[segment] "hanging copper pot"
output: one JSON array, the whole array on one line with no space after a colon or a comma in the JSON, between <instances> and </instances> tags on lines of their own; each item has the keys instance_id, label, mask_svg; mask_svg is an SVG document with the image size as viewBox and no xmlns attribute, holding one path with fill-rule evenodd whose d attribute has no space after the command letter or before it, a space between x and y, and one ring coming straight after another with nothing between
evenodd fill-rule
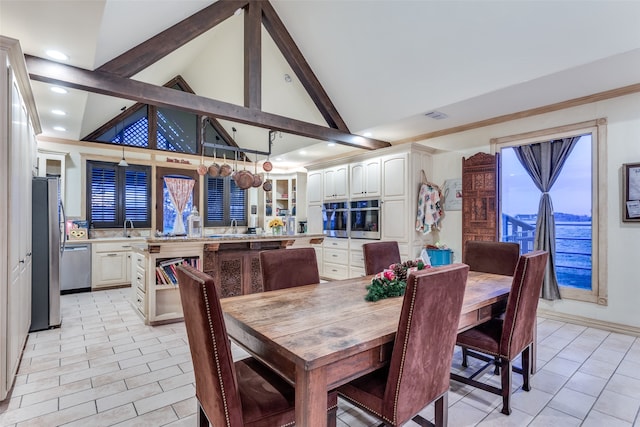
<instances>
[{"instance_id":1,"label":"hanging copper pot","mask_svg":"<svg viewBox=\"0 0 640 427\"><path fill-rule=\"evenodd\" d=\"M215 177L219 176L220 172L220 166L215 162L208 167L208 173L211 177Z\"/></svg>"},{"instance_id":2,"label":"hanging copper pot","mask_svg":"<svg viewBox=\"0 0 640 427\"><path fill-rule=\"evenodd\" d=\"M231 175L232 171L232 167L226 162L226 154L224 157L224 162L222 166L220 166L219 171L219 175L223 177L227 177L227 176Z\"/></svg>"},{"instance_id":3,"label":"hanging copper pot","mask_svg":"<svg viewBox=\"0 0 640 427\"><path fill-rule=\"evenodd\" d=\"M197 171L198 175L203 176L207 173L207 166L203 164L201 164L197 167Z\"/></svg>"},{"instance_id":4,"label":"hanging copper pot","mask_svg":"<svg viewBox=\"0 0 640 427\"><path fill-rule=\"evenodd\" d=\"M265 172L270 172L273 168L273 166L271 162L268 159L263 163L262 167Z\"/></svg>"},{"instance_id":5,"label":"hanging copper pot","mask_svg":"<svg viewBox=\"0 0 640 427\"><path fill-rule=\"evenodd\" d=\"M220 167L218 163L216 161L216 151L214 147L214 162L210 165L208 169L208 173L211 177L215 177L219 176L220 172Z\"/></svg>"},{"instance_id":6,"label":"hanging copper pot","mask_svg":"<svg viewBox=\"0 0 640 427\"><path fill-rule=\"evenodd\" d=\"M256 158L256 162L255 160L254 165L253 182L252 187L257 188L261 186L263 181L263 179L262 175L257 173L257 155Z\"/></svg>"},{"instance_id":7,"label":"hanging copper pot","mask_svg":"<svg viewBox=\"0 0 640 427\"><path fill-rule=\"evenodd\" d=\"M271 191L272 189L272 181L269 179L267 179L264 183L262 187L264 191Z\"/></svg>"}]
</instances>

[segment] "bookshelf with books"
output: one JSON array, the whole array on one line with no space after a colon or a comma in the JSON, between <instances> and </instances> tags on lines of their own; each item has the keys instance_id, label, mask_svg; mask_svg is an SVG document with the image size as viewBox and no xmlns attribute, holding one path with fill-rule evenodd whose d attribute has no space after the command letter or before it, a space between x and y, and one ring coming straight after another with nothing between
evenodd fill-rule
<instances>
[{"instance_id":1,"label":"bookshelf with books","mask_svg":"<svg viewBox=\"0 0 640 427\"><path fill-rule=\"evenodd\" d=\"M177 266L182 265L189 265L202 271L202 263L200 257L177 257L179 258L161 259L156 260L156 266L155 270L156 278L156 289L162 289L163 286L172 287L178 286L177 271Z\"/></svg>"},{"instance_id":2,"label":"bookshelf with books","mask_svg":"<svg viewBox=\"0 0 640 427\"><path fill-rule=\"evenodd\" d=\"M179 291L179 282L177 278L177 267L182 264L188 264L202 271L202 262L203 244L196 242L186 242L179 244L169 244L150 247L134 247L135 262L132 262L132 277L136 278L136 286L132 286L132 303L147 324L151 325L181 320L183 315Z\"/></svg>"}]
</instances>

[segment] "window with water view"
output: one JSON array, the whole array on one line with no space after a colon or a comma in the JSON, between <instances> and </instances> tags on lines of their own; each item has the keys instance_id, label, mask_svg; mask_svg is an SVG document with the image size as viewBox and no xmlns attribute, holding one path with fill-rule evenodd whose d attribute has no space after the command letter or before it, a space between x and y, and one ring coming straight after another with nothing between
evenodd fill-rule
<instances>
[{"instance_id":1,"label":"window with water view","mask_svg":"<svg viewBox=\"0 0 640 427\"><path fill-rule=\"evenodd\" d=\"M559 286L591 291L592 287L592 243L593 239L592 214L592 134L581 135L550 192L554 212L555 228L556 258L555 265ZM513 147L501 148L501 241L520 242L522 254L533 250L535 228L539 203L541 194L516 156Z\"/></svg>"}]
</instances>

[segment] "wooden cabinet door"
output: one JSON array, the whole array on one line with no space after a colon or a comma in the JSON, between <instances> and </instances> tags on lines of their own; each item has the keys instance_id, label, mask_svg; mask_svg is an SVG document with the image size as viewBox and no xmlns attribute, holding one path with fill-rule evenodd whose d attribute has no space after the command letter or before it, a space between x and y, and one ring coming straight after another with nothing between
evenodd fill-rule
<instances>
[{"instance_id":1,"label":"wooden cabinet door","mask_svg":"<svg viewBox=\"0 0 640 427\"><path fill-rule=\"evenodd\" d=\"M122 251L117 252L102 252L96 253L96 259L93 265L97 270L94 272L92 280L92 287L97 288L103 286L107 286L126 283L127 279L128 252Z\"/></svg>"},{"instance_id":2,"label":"wooden cabinet door","mask_svg":"<svg viewBox=\"0 0 640 427\"><path fill-rule=\"evenodd\" d=\"M364 165L365 172L364 177L364 189L366 197L380 196L381 192L380 185L381 178L380 167L380 159L372 159L365 162Z\"/></svg>"},{"instance_id":3,"label":"wooden cabinet door","mask_svg":"<svg viewBox=\"0 0 640 427\"><path fill-rule=\"evenodd\" d=\"M350 170L350 181L351 197L363 197L365 193L365 165L362 163L352 164Z\"/></svg>"},{"instance_id":4,"label":"wooden cabinet door","mask_svg":"<svg viewBox=\"0 0 640 427\"><path fill-rule=\"evenodd\" d=\"M498 154L478 153L469 158L462 160L462 190L463 194L462 201L462 218L463 222L462 237L462 244L468 240L498 241L498 193Z\"/></svg>"},{"instance_id":5,"label":"wooden cabinet door","mask_svg":"<svg viewBox=\"0 0 640 427\"><path fill-rule=\"evenodd\" d=\"M407 167L406 154L393 156L386 157L382 159L382 178L383 199L394 197L406 197L406 175Z\"/></svg>"},{"instance_id":6,"label":"wooden cabinet door","mask_svg":"<svg viewBox=\"0 0 640 427\"><path fill-rule=\"evenodd\" d=\"M259 257L259 251L249 251L251 252L231 250L218 252L217 259L219 266L218 270L219 272L218 276L220 284L220 297L226 297L250 294L263 291L262 278Z\"/></svg>"},{"instance_id":7,"label":"wooden cabinet door","mask_svg":"<svg viewBox=\"0 0 640 427\"><path fill-rule=\"evenodd\" d=\"M307 203L310 205L317 204L321 204L323 199L322 186L322 171L314 171L308 173L307 178Z\"/></svg>"}]
</instances>

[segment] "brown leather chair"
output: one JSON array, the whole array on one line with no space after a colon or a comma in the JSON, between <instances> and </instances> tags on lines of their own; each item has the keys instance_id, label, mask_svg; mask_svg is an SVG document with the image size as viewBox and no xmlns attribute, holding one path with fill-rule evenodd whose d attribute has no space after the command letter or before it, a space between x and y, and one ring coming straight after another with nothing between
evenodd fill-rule
<instances>
[{"instance_id":1,"label":"brown leather chair","mask_svg":"<svg viewBox=\"0 0 640 427\"><path fill-rule=\"evenodd\" d=\"M366 275L377 274L387 268L392 264L401 262L398 243L394 241L386 241L382 242L363 244L363 251Z\"/></svg>"},{"instance_id":2,"label":"brown leather chair","mask_svg":"<svg viewBox=\"0 0 640 427\"><path fill-rule=\"evenodd\" d=\"M454 345L465 291L468 269L465 264L454 264L409 274L390 362L388 366L356 379L337 389L340 396L382 420L386 425L399 426L412 419L422 426L429 422L417 414L430 403L435 401L435 426L447 426L449 377Z\"/></svg>"},{"instance_id":3,"label":"brown leather chair","mask_svg":"<svg viewBox=\"0 0 640 427\"><path fill-rule=\"evenodd\" d=\"M260 252L260 258L263 286L264 291L268 291L287 288L304 285L320 283L316 254L314 248L297 248L295 249L284 249L268 250Z\"/></svg>"},{"instance_id":4,"label":"brown leather chair","mask_svg":"<svg viewBox=\"0 0 640 427\"><path fill-rule=\"evenodd\" d=\"M295 421L294 401L295 397L295 389L267 367L250 357L233 363L229 339L227 334L221 307L213 280L210 276L190 266L178 266L179 289L194 370L196 386L196 397L198 404L198 425L202 427L211 425L218 426L244 426L265 427L293 425ZM328 396L328 425L336 426L337 396L336 392L330 392Z\"/></svg>"},{"instance_id":5,"label":"brown leather chair","mask_svg":"<svg viewBox=\"0 0 640 427\"><path fill-rule=\"evenodd\" d=\"M470 271L474 271L512 276L514 272L520 256L520 244L513 242L505 242L483 241L467 240L464 245L463 256L463 262L470 266Z\"/></svg>"},{"instance_id":6,"label":"brown leather chair","mask_svg":"<svg viewBox=\"0 0 640 427\"><path fill-rule=\"evenodd\" d=\"M466 355L489 362L471 376L467 377L451 373L451 379L503 396L502 413L509 415L511 411L510 405L511 389L511 370L523 375L523 390L530 391L529 383L531 360L531 350L533 343L537 308L548 256L548 252L539 250L521 256L516 267L504 317L491 319L490 321L458 334L456 344L467 350L463 360L463 366L466 366ZM501 388L495 387L473 379L494 362L498 361L501 373ZM513 367L512 361L522 353L522 369Z\"/></svg>"}]
</instances>

